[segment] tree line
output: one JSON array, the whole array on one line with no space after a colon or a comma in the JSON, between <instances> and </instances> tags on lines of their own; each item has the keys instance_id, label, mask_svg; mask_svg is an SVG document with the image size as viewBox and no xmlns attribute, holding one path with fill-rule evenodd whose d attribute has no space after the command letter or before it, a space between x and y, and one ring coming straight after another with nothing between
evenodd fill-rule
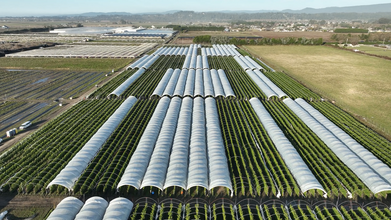
<instances>
[{"instance_id":1,"label":"tree line","mask_svg":"<svg viewBox=\"0 0 391 220\"><path fill-rule=\"evenodd\" d=\"M323 45L323 38L312 38L308 39L303 37L298 38L294 37L276 38L259 38L255 39L239 38L223 36L217 36L204 35L200 36L195 36L192 43L202 43L219 44L223 44L246 45Z\"/></svg>"}]
</instances>

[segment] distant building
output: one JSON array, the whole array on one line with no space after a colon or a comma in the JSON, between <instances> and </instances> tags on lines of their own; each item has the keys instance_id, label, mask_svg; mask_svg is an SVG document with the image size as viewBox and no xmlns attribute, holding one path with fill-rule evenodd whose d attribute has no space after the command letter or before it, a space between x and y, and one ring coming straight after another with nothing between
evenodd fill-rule
<instances>
[{"instance_id":1,"label":"distant building","mask_svg":"<svg viewBox=\"0 0 391 220\"><path fill-rule=\"evenodd\" d=\"M4 25L0 28L4 29L8 29L9 27L5 25Z\"/></svg>"}]
</instances>

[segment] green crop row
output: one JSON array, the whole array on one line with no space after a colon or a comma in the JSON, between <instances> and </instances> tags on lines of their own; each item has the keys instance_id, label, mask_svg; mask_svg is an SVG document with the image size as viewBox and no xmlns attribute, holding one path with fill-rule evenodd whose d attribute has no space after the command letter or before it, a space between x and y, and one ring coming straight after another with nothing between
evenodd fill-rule
<instances>
[{"instance_id":1,"label":"green crop row","mask_svg":"<svg viewBox=\"0 0 391 220\"><path fill-rule=\"evenodd\" d=\"M45 188L94 134L119 106L123 101L115 101L103 100L101 101L83 101L47 124L39 130L27 138L15 145L0 158L0 166L3 170L0 174L0 184L4 191L31 193L36 193Z\"/></svg>"},{"instance_id":2,"label":"green crop row","mask_svg":"<svg viewBox=\"0 0 391 220\"><path fill-rule=\"evenodd\" d=\"M337 197L341 196L345 197L349 196L346 190L347 189L352 193L354 197L359 197L372 196L371 192L351 170L341 161L289 108L282 102L278 101L274 102L263 101L263 106L264 105L285 135L297 150L300 155L327 192L329 197Z\"/></svg>"},{"instance_id":3,"label":"green crop row","mask_svg":"<svg viewBox=\"0 0 391 220\"><path fill-rule=\"evenodd\" d=\"M113 133L81 176L75 185L74 192L78 194L82 194L94 192L101 193L113 193L116 191L116 187L133 153L137 146L138 142L142 135L153 113L158 101L156 100L138 100L138 101Z\"/></svg>"},{"instance_id":4,"label":"green crop row","mask_svg":"<svg viewBox=\"0 0 391 220\"><path fill-rule=\"evenodd\" d=\"M327 102L310 102L311 105L335 124L343 130L354 139L363 146L371 152L377 157L389 166L391 166L391 142L381 136L366 126L361 123L353 117L331 103Z\"/></svg>"}]
</instances>

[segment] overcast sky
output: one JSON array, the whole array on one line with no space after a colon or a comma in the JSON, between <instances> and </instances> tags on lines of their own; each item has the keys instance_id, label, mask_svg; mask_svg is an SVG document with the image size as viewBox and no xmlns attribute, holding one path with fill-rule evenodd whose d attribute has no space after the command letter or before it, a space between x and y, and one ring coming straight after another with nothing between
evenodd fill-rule
<instances>
[{"instance_id":1,"label":"overcast sky","mask_svg":"<svg viewBox=\"0 0 391 220\"><path fill-rule=\"evenodd\" d=\"M170 0L82 0L11 0L1 2L0 11L0 17L5 16L57 15L62 14L70 14L90 12L128 12L132 13L153 12L162 12L174 10L209 11L232 10L278 10L291 9L296 10L308 7L315 8L320 8L338 6L336 7L363 5L373 4L390 3L390 0L374 0L370 1L366 0L271 0L273 1L258 0Z\"/></svg>"}]
</instances>

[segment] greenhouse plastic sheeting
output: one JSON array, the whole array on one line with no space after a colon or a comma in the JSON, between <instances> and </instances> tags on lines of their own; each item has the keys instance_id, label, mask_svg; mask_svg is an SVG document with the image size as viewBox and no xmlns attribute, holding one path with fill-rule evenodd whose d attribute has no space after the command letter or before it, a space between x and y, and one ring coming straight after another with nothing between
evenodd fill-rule
<instances>
[{"instance_id":1,"label":"greenhouse plastic sheeting","mask_svg":"<svg viewBox=\"0 0 391 220\"><path fill-rule=\"evenodd\" d=\"M210 52L211 56L217 56L216 51L215 52L214 48L210 48Z\"/></svg>"},{"instance_id":2,"label":"greenhouse plastic sheeting","mask_svg":"<svg viewBox=\"0 0 391 220\"><path fill-rule=\"evenodd\" d=\"M175 69L165 89L163 93L163 96L173 96L174 90L177 84L179 76L180 76L181 70L179 69Z\"/></svg>"},{"instance_id":3,"label":"greenhouse plastic sheeting","mask_svg":"<svg viewBox=\"0 0 391 220\"><path fill-rule=\"evenodd\" d=\"M141 182L147 168L151 156L162 125L164 119L166 115L167 110L170 104L170 98L166 97L160 98L160 100L145 130L134 153L131 158L117 187L118 190L122 186L126 185L135 187L136 189L140 189Z\"/></svg>"},{"instance_id":4,"label":"greenhouse plastic sheeting","mask_svg":"<svg viewBox=\"0 0 391 220\"><path fill-rule=\"evenodd\" d=\"M109 204L104 215L103 220L128 220L131 212L133 208L133 203L129 200L125 198L121 197L118 198L114 199L109 203Z\"/></svg>"},{"instance_id":5,"label":"greenhouse plastic sheeting","mask_svg":"<svg viewBox=\"0 0 391 220\"><path fill-rule=\"evenodd\" d=\"M203 69L202 56L201 55L197 55L196 65L196 69Z\"/></svg>"},{"instance_id":6,"label":"greenhouse plastic sheeting","mask_svg":"<svg viewBox=\"0 0 391 220\"><path fill-rule=\"evenodd\" d=\"M235 94L227 77L224 71L225 70L219 69L218 72L219 77L224 90L225 96L228 97L232 96L235 97Z\"/></svg>"},{"instance_id":7,"label":"greenhouse plastic sheeting","mask_svg":"<svg viewBox=\"0 0 391 220\"><path fill-rule=\"evenodd\" d=\"M187 52L188 54L189 48L190 47L185 47L182 53L182 55L186 56Z\"/></svg>"},{"instance_id":8,"label":"greenhouse plastic sheeting","mask_svg":"<svg viewBox=\"0 0 391 220\"><path fill-rule=\"evenodd\" d=\"M343 143L328 130L322 125L317 121L306 111L299 105L296 102L289 98L283 100L284 103L306 124L327 146L335 153L337 157L353 171L363 182L374 194L385 191L391 191L391 185L387 182L372 169L362 160Z\"/></svg>"},{"instance_id":9,"label":"greenhouse plastic sheeting","mask_svg":"<svg viewBox=\"0 0 391 220\"><path fill-rule=\"evenodd\" d=\"M361 145L344 131L332 122L322 114L302 99L298 97L295 101L305 110L320 123L331 132L340 140L351 150L371 167L375 171L386 180L391 184L391 169L369 151Z\"/></svg>"},{"instance_id":10,"label":"greenhouse plastic sheeting","mask_svg":"<svg viewBox=\"0 0 391 220\"><path fill-rule=\"evenodd\" d=\"M179 55L179 52L181 48L180 47L176 47L172 54L170 55L176 55L174 56Z\"/></svg>"},{"instance_id":11,"label":"greenhouse plastic sheeting","mask_svg":"<svg viewBox=\"0 0 391 220\"><path fill-rule=\"evenodd\" d=\"M206 146L206 137L205 116L204 99L200 97L194 98L193 110L193 114L191 134L190 144L189 165L187 187L187 189L197 186L204 187L205 189L209 189L208 184L208 168Z\"/></svg>"},{"instance_id":12,"label":"greenhouse plastic sheeting","mask_svg":"<svg viewBox=\"0 0 391 220\"><path fill-rule=\"evenodd\" d=\"M185 97L183 100L178 120L177 128L173 143L169 164L167 171L167 175L165 180L164 189L174 186L182 187L183 189L187 189L187 180L188 164L189 148L191 129L192 118L193 104L193 99L189 97Z\"/></svg>"},{"instance_id":13,"label":"greenhouse plastic sheeting","mask_svg":"<svg viewBox=\"0 0 391 220\"><path fill-rule=\"evenodd\" d=\"M237 62L243 69L243 70L247 71L246 70L252 69L244 63L238 56L235 56L234 58Z\"/></svg>"},{"instance_id":14,"label":"greenhouse plastic sheeting","mask_svg":"<svg viewBox=\"0 0 391 220\"><path fill-rule=\"evenodd\" d=\"M173 95L182 97L184 96L184 92L186 84L188 74L188 70L187 69L183 69L181 72L175 88L174 93Z\"/></svg>"},{"instance_id":15,"label":"greenhouse plastic sheeting","mask_svg":"<svg viewBox=\"0 0 391 220\"><path fill-rule=\"evenodd\" d=\"M277 72L269 66L261 60L257 58L258 61L262 63L262 64L268 68L273 72Z\"/></svg>"},{"instance_id":16,"label":"greenhouse plastic sheeting","mask_svg":"<svg viewBox=\"0 0 391 220\"><path fill-rule=\"evenodd\" d=\"M206 48L204 47L202 48L201 49L201 54L202 56L206 56L207 55L206 52Z\"/></svg>"},{"instance_id":17,"label":"greenhouse plastic sheeting","mask_svg":"<svg viewBox=\"0 0 391 220\"><path fill-rule=\"evenodd\" d=\"M302 192L306 192L312 189L321 189L324 193L324 197L326 197L327 193L322 186L315 177L311 171L298 153L295 148L285 136L274 120L259 100L258 98L251 98L250 101L251 105L258 117L269 136L273 142L282 158L298 184Z\"/></svg>"},{"instance_id":18,"label":"greenhouse plastic sheeting","mask_svg":"<svg viewBox=\"0 0 391 220\"><path fill-rule=\"evenodd\" d=\"M161 55L161 53L164 48L162 47L158 48L153 54L154 55Z\"/></svg>"},{"instance_id":19,"label":"greenhouse plastic sheeting","mask_svg":"<svg viewBox=\"0 0 391 220\"><path fill-rule=\"evenodd\" d=\"M233 190L228 167L227 158L225 152L225 148L220 127L219 118L216 104L216 100L213 98L206 98L205 103L206 126L207 142L207 146L209 167L209 190L221 186L225 187L231 190L231 197L233 194Z\"/></svg>"},{"instance_id":20,"label":"greenhouse plastic sheeting","mask_svg":"<svg viewBox=\"0 0 391 220\"><path fill-rule=\"evenodd\" d=\"M260 78L276 93L279 98L281 98L285 96L288 97L281 89L277 86L267 77L260 71L258 70L254 70L254 73Z\"/></svg>"},{"instance_id":21,"label":"greenhouse plastic sheeting","mask_svg":"<svg viewBox=\"0 0 391 220\"><path fill-rule=\"evenodd\" d=\"M194 96L204 96L204 85L203 74L203 70L199 69L200 70L196 70L195 78L194 91Z\"/></svg>"},{"instance_id":22,"label":"greenhouse plastic sheeting","mask_svg":"<svg viewBox=\"0 0 391 220\"><path fill-rule=\"evenodd\" d=\"M202 59L203 69L209 69L209 66L207 56L202 56Z\"/></svg>"},{"instance_id":23,"label":"greenhouse plastic sheeting","mask_svg":"<svg viewBox=\"0 0 391 220\"><path fill-rule=\"evenodd\" d=\"M171 101L167 112L165 117L151 157L140 188L143 188L149 186L153 186L163 190L164 184L167 168L169 164L171 148L173 143L174 137L176 130L182 99L178 97L174 97Z\"/></svg>"},{"instance_id":24,"label":"greenhouse plastic sheeting","mask_svg":"<svg viewBox=\"0 0 391 220\"><path fill-rule=\"evenodd\" d=\"M83 206L83 202L78 199L74 197L67 197L61 201L49 216L46 220L74 220L77 214Z\"/></svg>"},{"instance_id":25,"label":"greenhouse plastic sheeting","mask_svg":"<svg viewBox=\"0 0 391 220\"><path fill-rule=\"evenodd\" d=\"M118 126L129 111L136 102L138 98L131 96L124 101L121 105L110 117L102 126L83 147L72 159L66 166L56 177L53 181L51 181L47 187L48 188L52 185L60 185L65 187L71 190L75 183L82 173L87 167L90 162L95 156L100 149L106 141Z\"/></svg>"},{"instance_id":26,"label":"greenhouse plastic sheeting","mask_svg":"<svg viewBox=\"0 0 391 220\"><path fill-rule=\"evenodd\" d=\"M210 70L210 74L212 79L212 82L214 90L214 96L216 97L221 96L225 97L225 95L223 87L221 83L220 78L217 71L215 69L211 69L213 70Z\"/></svg>"},{"instance_id":27,"label":"greenhouse plastic sheeting","mask_svg":"<svg viewBox=\"0 0 391 220\"><path fill-rule=\"evenodd\" d=\"M186 57L182 67L182 69L190 69L191 55L186 55Z\"/></svg>"},{"instance_id":28,"label":"greenhouse plastic sheeting","mask_svg":"<svg viewBox=\"0 0 391 220\"><path fill-rule=\"evenodd\" d=\"M251 70L247 70L246 72L255 83L262 91L268 98L269 99L274 96L278 97L276 93L261 79Z\"/></svg>"},{"instance_id":29,"label":"greenhouse plastic sheeting","mask_svg":"<svg viewBox=\"0 0 391 220\"><path fill-rule=\"evenodd\" d=\"M255 66L244 57L242 56L237 57L247 66L252 70L258 69L255 67L257 66Z\"/></svg>"},{"instance_id":30,"label":"greenhouse plastic sheeting","mask_svg":"<svg viewBox=\"0 0 391 220\"><path fill-rule=\"evenodd\" d=\"M197 56L193 54L191 57L190 66L189 64L189 69L196 69Z\"/></svg>"},{"instance_id":31,"label":"greenhouse plastic sheeting","mask_svg":"<svg viewBox=\"0 0 391 220\"><path fill-rule=\"evenodd\" d=\"M196 71L193 69L192 69L188 71L186 83L184 92L184 96L188 96L193 97L194 95L195 78Z\"/></svg>"},{"instance_id":32,"label":"greenhouse plastic sheeting","mask_svg":"<svg viewBox=\"0 0 391 220\"><path fill-rule=\"evenodd\" d=\"M177 54L178 55L180 56L183 55L185 48L183 47L181 47Z\"/></svg>"},{"instance_id":33,"label":"greenhouse plastic sheeting","mask_svg":"<svg viewBox=\"0 0 391 220\"><path fill-rule=\"evenodd\" d=\"M108 202L104 199L100 197L96 196L92 197L86 201L84 205L81 209L79 213L76 215L75 220L102 220L103 217L106 209L108 205Z\"/></svg>"},{"instance_id":34,"label":"greenhouse plastic sheeting","mask_svg":"<svg viewBox=\"0 0 391 220\"><path fill-rule=\"evenodd\" d=\"M153 95L162 96L165 89L168 83L169 82L174 71L172 68L169 68L164 75L157 86L152 94L153 97Z\"/></svg>"},{"instance_id":35,"label":"greenhouse plastic sheeting","mask_svg":"<svg viewBox=\"0 0 391 220\"><path fill-rule=\"evenodd\" d=\"M141 76L145 71L145 69L140 69L136 72L124 82L112 92L107 96L109 97L111 95L116 95L118 97L125 91L127 90L129 86Z\"/></svg>"},{"instance_id":36,"label":"greenhouse plastic sheeting","mask_svg":"<svg viewBox=\"0 0 391 220\"><path fill-rule=\"evenodd\" d=\"M142 65L142 69L143 68L147 69L151 67L154 62L160 57L158 56L152 56L152 58L151 58L146 62Z\"/></svg>"},{"instance_id":37,"label":"greenhouse plastic sheeting","mask_svg":"<svg viewBox=\"0 0 391 220\"><path fill-rule=\"evenodd\" d=\"M204 88L204 93L205 97L212 96L210 97L214 97L214 89L211 76L210 70L206 69L204 70L203 71Z\"/></svg>"},{"instance_id":38,"label":"greenhouse plastic sheeting","mask_svg":"<svg viewBox=\"0 0 391 220\"><path fill-rule=\"evenodd\" d=\"M261 70L265 69L250 57L249 56L245 56L244 59L245 59L252 64L252 65L256 67L256 69Z\"/></svg>"},{"instance_id":39,"label":"greenhouse plastic sheeting","mask_svg":"<svg viewBox=\"0 0 391 220\"><path fill-rule=\"evenodd\" d=\"M144 60L148 59L148 57L150 56L146 55L142 57L127 67L127 70L136 68L136 67L140 62L141 64Z\"/></svg>"},{"instance_id":40,"label":"greenhouse plastic sheeting","mask_svg":"<svg viewBox=\"0 0 391 220\"><path fill-rule=\"evenodd\" d=\"M211 56L211 49L210 48L206 48L206 54L207 56Z\"/></svg>"}]
</instances>

